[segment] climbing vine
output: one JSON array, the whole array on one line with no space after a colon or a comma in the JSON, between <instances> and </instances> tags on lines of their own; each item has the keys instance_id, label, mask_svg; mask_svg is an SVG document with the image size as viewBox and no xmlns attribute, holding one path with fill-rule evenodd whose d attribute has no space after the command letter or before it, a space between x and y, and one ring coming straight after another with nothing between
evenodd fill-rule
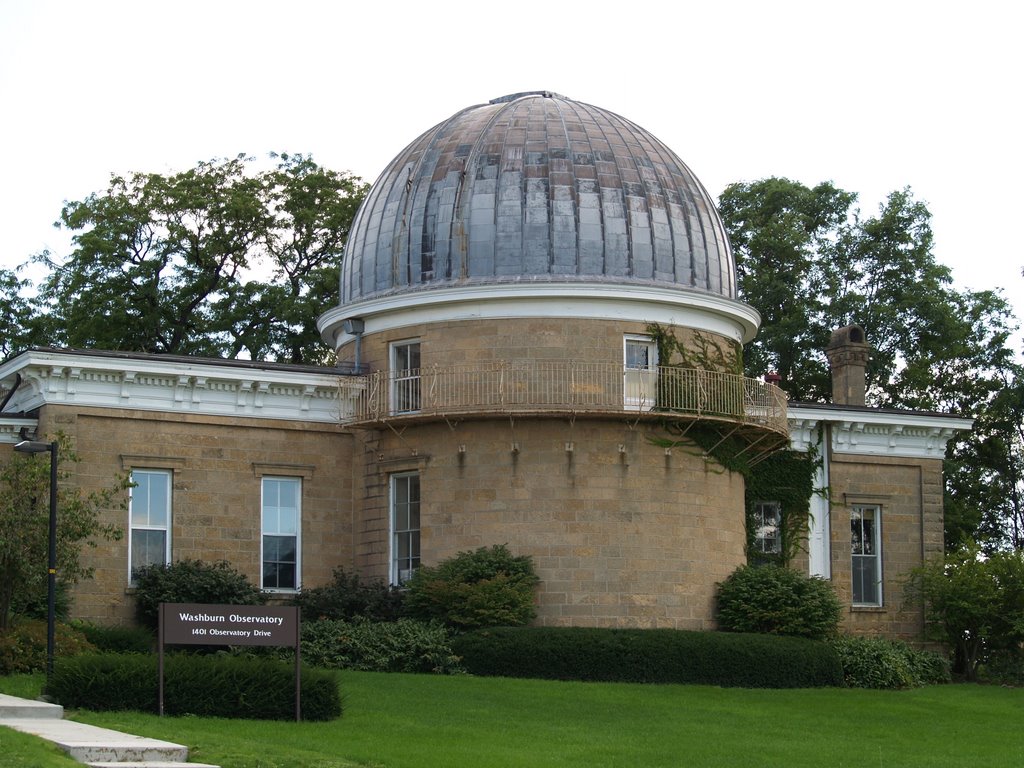
<instances>
[{"instance_id":1,"label":"climbing vine","mask_svg":"<svg viewBox=\"0 0 1024 768\"><path fill-rule=\"evenodd\" d=\"M742 349L737 342L703 332L699 330L686 329L686 337L682 340L678 339L673 330L656 323L649 323L646 327L646 332L656 344L658 351L658 358L661 364L741 375L743 370Z\"/></svg>"},{"instance_id":2,"label":"climbing vine","mask_svg":"<svg viewBox=\"0 0 1024 768\"><path fill-rule=\"evenodd\" d=\"M787 450L773 454L760 463L745 477L746 485L745 495L748 562L752 564L769 563L788 565L798 552L805 549L810 515L810 501L815 492L814 481L815 474L821 463L816 451L800 452ZM755 547L756 527L755 508L759 502L777 502L780 508L780 530L781 544L779 553L759 553Z\"/></svg>"},{"instance_id":3,"label":"climbing vine","mask_svg":"<svg viewBox=\"0 0 1024 768\"><path fill-rule=\"evenodd\" d=\"M650 438L653 443L666 448L681 449L714 462L724 471L738 472L745 477L745 501L748 562L754 564L771 562L786 566L805 546L808 530L811 497L815 493L814 478L821 461L816 451L798 452L790 450L777 451L766 458L748 451L749 445L738 437L728 435L714 425L667 420L661 424L667 436ZM742 350L739 344L700 331L687 329L685 338L681 341L671 329L651 322L645 329L657 346L660 362L665 365L742 374ZM778 502L780 509L780 551L775 553L756 552L756 508L758 503Z\"/></svg>"}]
</instances>

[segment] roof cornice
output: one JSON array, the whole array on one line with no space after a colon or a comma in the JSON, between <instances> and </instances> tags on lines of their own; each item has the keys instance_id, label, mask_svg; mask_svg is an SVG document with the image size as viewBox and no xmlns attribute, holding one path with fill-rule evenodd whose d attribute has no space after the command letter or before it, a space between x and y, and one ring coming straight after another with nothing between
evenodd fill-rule
<instances>
[{"instance_id":1,"label":"roof cornice","mask_svg":"<svg viewBox=\"0 0 1024 768\"><path fill-rule=\"evenodd\" d=\"M377 296L333 308L319 318L318 327L324 340L336 349L355 339L343 330L344 320L357 317L364 320L366 334L426 323L470 319L544 318L551 319L612 319L686 326L721 334L742 343L752 340L760 324L760 315L753 307L736 300L708 292L655 285L640 285L594 282L548 282L523 280L514 282L469 284L452 287L422 288Z\"/></svg>"},{"instance_id":2,"label":"roof cornice","mask_svg":"<svg viewBox=\"0 0 1024 768\"><path fill-rule=\"evenodd\" d=\"M818 406L811 404L789 403L788 410L791 444L792 449L802 451L821 444L823 427L827 424L830 437L830 448L833 454L888 456L911 458L943 458L948 441L959 432L968 431L973 427L974 419L928 412L887 410L857 407L848 409L841 406Z\"/></svg>"},{"instance_id":3,"label":"roof cornice","mask_svg":"<svg viewBox=\"0 0 1024 768\"><path fill-rule=\"evenodd\" d=\"M351 407L351 401L360 388L357 381L325 369L321 372L312 369L241 366L209 360L165 359L158 355L113 356L109 354L54 350L30 350L0 364L0 386L11 386L17 373L24 379L8 403L8 411L27 413L49 404L72 404L91 407L128 408L137 410L280 419L336 424Z\"/></svg>"}]
</instances>

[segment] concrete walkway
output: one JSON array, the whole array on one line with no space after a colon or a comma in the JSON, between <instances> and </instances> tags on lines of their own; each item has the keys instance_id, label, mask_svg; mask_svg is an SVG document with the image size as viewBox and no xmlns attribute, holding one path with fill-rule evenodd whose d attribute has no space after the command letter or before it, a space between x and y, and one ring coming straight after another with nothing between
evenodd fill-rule
<instances>
[{"instance_id":1,"label":"concrete walkway","mask_svg":"<svg viewBox=\"0 0 1024 768\"><path fill-rule=\"evenodd\" d=\"M63 708L58 705L0 694L0 726L4 726L54 742L76 760L94 768L220 768L209 764L187 763L188 747L169 742L130 735L116 731L63 719Z\"/></svg>"}]
</instances>

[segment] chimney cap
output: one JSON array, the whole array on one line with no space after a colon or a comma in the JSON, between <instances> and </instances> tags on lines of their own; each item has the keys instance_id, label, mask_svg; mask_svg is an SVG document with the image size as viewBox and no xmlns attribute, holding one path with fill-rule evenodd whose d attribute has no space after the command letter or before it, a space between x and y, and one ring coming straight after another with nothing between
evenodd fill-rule
<instances>
[{"instance_id":1,"label":"chimney cap","mask_svg":"<svg viewBox=\"0 0 1024 768\"><path fill-rule=\"evenodd\" d=\"M851 324L833 331L827 349L850 345L867 346L866 336L862 327L857 324Z\"/></svg>"}]
</instances>

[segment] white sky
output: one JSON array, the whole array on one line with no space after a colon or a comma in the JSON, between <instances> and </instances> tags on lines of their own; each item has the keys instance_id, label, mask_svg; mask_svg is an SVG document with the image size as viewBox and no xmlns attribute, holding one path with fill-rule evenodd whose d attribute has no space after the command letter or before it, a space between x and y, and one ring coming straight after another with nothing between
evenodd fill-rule
<instances>
[{"instance_id":1,"label":"white sky","mask_svg":"<svg viewBox=\"0 0 1024 768\"><path fill-rule=\"evenodd\" d=\"M181 171L202 160L273 151L310 153L320 164L374 180L391 158L421 132L465 107L516 91L547 89L619 113L652 132L679 154L716 198L727 183L779 174L812 185L826 179L860 195L862 212L874 213L887 192L909 185L932 211L936 255L963 288L1002 288L1024 317L1024 249L1015 234L1022 204L1017 191L1024 182L1024 132L1021 125L1024 6L1010 0L965 3L869 0L853 3L733 0L687 0L459 2L264 0L0 0L0 141L5 153L0 181L0 265L12 267L45 248L66 253L67 239L52 228L63 203L105 189L111 173Z\"/></svg>"}]
</instances>

